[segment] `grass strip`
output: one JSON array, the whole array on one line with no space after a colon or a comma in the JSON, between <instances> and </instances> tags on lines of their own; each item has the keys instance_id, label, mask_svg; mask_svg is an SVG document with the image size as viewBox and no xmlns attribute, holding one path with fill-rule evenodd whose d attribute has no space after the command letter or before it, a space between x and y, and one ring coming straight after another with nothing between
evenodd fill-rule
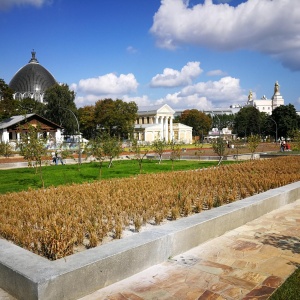
<instances>
[{"instance_id":1,"label":"grass strip","mask_svg":"<svg viewBox=\"0 0 300 300\"><path fill-rule=\"evenodd\" d=\"M299 300L300 298L300 268L298 268L275 292L269 299L272 300Z\"/></svg>"},{"instance_id":2,"label":"grass strip","mask_svg":"<svg viewBox=\"0 0 300 300\"><path fill-rule=\"evenodd\" d=\"M100 170L99 163L95 162L87 163L82 164L78 170L78 164L45 166L41 168L42 172L42 178L44 182L44 187L67 185L78 183L92 182L101 179L122 178L127 177L136 176L140 173L138 164L136 160L115 160L111 168L108 168L108 162L103 163L100 176ZM18 192L30 189L38 189L43 187L39 168L37 171L33 168L17 168L19 169L0 170L0 194L4 194L10 192ZM217 161L195 161L182 160L174 162L173 167L171 161L165 160L158 164L157 160L145 160L143 163L142 173L145 174L183 170L190 170L209 167L217 165ZM222 164L232 163L233 162L225 161Z\"/></svg>"}]
</instances>

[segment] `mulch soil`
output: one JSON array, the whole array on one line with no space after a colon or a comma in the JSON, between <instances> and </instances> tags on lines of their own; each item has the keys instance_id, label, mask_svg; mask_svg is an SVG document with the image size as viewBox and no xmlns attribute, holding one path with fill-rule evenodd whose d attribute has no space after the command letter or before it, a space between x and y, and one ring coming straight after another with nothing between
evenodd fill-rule
<instances>
[{"instance_id":1,"label":"mulch soil","mask_svg":"<svg viewBox=\"0 0 300 300\"><path fill-rule=\"evenodd\" d=\"M279 145L273 144L275 143L261 143L257 148L255 152L262 152L279 151ZM27 161L21 156L13 156L11 157L6 158L4 157L0 157L0 163L9 163L22 162ZM203 148L199 151L202 151L201 156L216 156L212 148ZM184 154L185 155L190 155L188 156L196 155L197 148L188 148ZM245 146L243 147L239 147L238 152L238 154L246 153L250 152L248 148ZM237 150L238 149L234 148L232 150L231 148L227 149L227 155L232 155L237 154ZM132 154L130 155L134 154L132 153L125 152L120 155L127 155ZM48 157L47 158L45 157L46 161L52 159Z\"/></svg>"}]
</instances>

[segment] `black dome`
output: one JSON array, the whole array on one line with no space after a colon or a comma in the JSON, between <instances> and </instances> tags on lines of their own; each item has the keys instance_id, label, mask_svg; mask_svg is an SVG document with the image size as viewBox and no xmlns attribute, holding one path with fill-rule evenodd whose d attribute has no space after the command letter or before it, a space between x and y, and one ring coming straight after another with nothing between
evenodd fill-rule
<instances>
[{"instance_id":1,"label":"black dome","mask_svg":"<svg viewBox=\"0 0 300 300\"><path fill-rule=\"evenodd\" d=\"M9 86L15 93L20 95L21 98L29 97L34 98L39 98L35 96L44 94L45 90L57 83L56 80L48 70L39 64L38 60L35 57L35 53L36 52L32 51L32 57L28 64L21 68L14 76L10 82Z\"/></svg>"}]
</instances>

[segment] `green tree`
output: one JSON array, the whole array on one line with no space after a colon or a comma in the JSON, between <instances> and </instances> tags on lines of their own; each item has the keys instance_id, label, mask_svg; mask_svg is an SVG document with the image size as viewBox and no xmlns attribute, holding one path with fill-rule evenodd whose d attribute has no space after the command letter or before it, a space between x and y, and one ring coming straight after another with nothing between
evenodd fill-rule
<instances>
[{"instance_id":1,"label":"green tree","mask_svg":"<svg viewBox=\"0 0 300 300\"><path fill-rule=\"evenodd\" d=\"M78 126L75 118L72 116L70 111L72 111L77 118L77 109L74 101L75 99L75 95L74 91L69 90L69 86L66 84L56 84L51 87L45 91L45 95L44 97L46 104L46 110L44 116L53 122L63 127L64 129L64 134L75 134L78 130Z\"/></svg>"},{"instance_id":2,"label":"green tree","mask_svg":"<svg viewBox=\"0 0 300 300\"><path fill-rule=\"evenodd\" d=\"M261 120L261 130L260 132L262 137L264 137L264 138L269 135L274 137L274 140L276 140L276 125L274 121L271 116L263 112L260 112Z\"/></svg>"},{"instance_id":3,"label":"green tree","mask_svg":"<svg viewBox=\"0 0 300 300\"><path fill-rule=\"evenodd\" d=\"M170 159L172 163L172 171L174 168L174 162L175 160L179 160L181 156L181 144L179 143L177 143L173 140L169 142L169 144L171 151L170 155Z\"/></svg>"},{"instance_id":4,"label":"green tree","mask_svg":"<svg viewBox=\"0 0 300 300\"><path fill-rule=\"evenodd\" d=\"M275 121L277 124L278 133L278 137L282 137L287 138L288 136L288 132L295 130L300 129L300 117L297 113L295 107L291 104L287 104L289 105L282 105L280 106L275 108L272 113L272 117Z\"/></svg>"},{"instance_id":5,"label":"green tree","mask_svg":"<svg viewBox=\"0 0 300 300\"><path fill-rule=\"evenodd\" d=\"M17 106L17 100L14 99L13 96L14 91L7 85L3 79L0 79L0 121L17 114L18 110L17 112L18 107Z\"/></svg>"},{"instance_id":6,"label":"green tree","mask_svg":"<svg viewBox=\"0 0 300 300\"><path fill-rule=\"evenodd\" d=\"M143 160L146 156L148 154L149 150L147 149L142 150L142 146L137 139L133 139L132 142L132 150L134 153L135 158L137 161L139 165L139 169L141 175L142 172L142 168Z\"/></svg>"},{"instance_id":7,"label":"green tree","mask_svg":"<svg viewBox=\"0 0 300 300\"><path fill-rule=\"evenodd\" d=\"M28 161L28 167L35 167L36 175L39 167L40 174L40 178L42 182L42 186L44 187L44 183L42 173L42 157L47 155L47 151L45 147L46 141L39 127L35 127L29 124L27 128L22 128L21 139L18 145L20 149L21 154L24 158L24 159Z\"/></svg>"},{"instance_id":8,"label":"green tree","mask_svg":"<svg viewBox=\"0 0 300 300\"><path fill-rule=\"evenodd\" d=\"M220 130L223 128L227 128L232 129L234 124L235 115L233 114L220 114L216 115L213 115L211 116L212 120L212 127L215 128L219 128Z\"/></svg>"},{"instance_id":9,"label":"green tree","mask_svg":"<svg viewBox=\"0 0 300 300\"><path fill-rule=\"evenodd\" d=\"M195 141L195 147L196 149L195 154L199 159L200 162L201 153L202 155L203 151L203 144L200 139L196 140Z\"/></svg>"},{"instance_id":10,"label":"green tree","mask_svg":"<svg viewBox=\"0 0 300 300\"><path fill-rule=\"evenodd\" d=\"M152 144L151 148L152 148L155 153L159 156L159 165L161 162L163 153L167 146L167 144L165 140L156 139Z\"/></svg>"},{"instance_id":11,"label":"green tree","mask_svg":"<svg viewBox=\"0 0 300 300\"><path fill-rule=\"evenodd\" d=\"M288 133L289 137L292 139L293 145L293 149L291 150L296 151L300 151L300 130L293 130L289 132Z\"/></svg>"},{"instance_id":12,"label":"green tree","mask_svg":"<svg viewBox=\"0 0 300 300\"><path fill-rule=\"evenodd\" d=\"M16 104L18 108L18 114L23 115L31 113L35 113L42 116L45 114L46 107L45 104L38 101L34 99L28 98L23 98L25 99L18 100Z\"/></svg>"},{"instance_id":13,"label":"green tree","mask_svg":"<svg viewBox=\"0 0 300 300\"><path fill-rule=\"evenodd\" d=\"M255 150L256 150L261 141L261 139L259 135L251 135L253 136L249 136L247 140L248 142L248 147L251 153L251 157L253 160Z\"/></svg>"},{"instance_id":14,"label":"green tree","mask_svg":"<svg viewBox=\"0 0 300 300\"><path fill-rule=\"evenodd\" d=\"M99 177L101 180L103 163L105 159L105 155L103 146L103 142L100 137L96 137L95 139L91 139L88 144L86 148L87 159L88 158L91 156L94 157L98 162L99 160Z\"/></svg>"},{"instance_id":15,"label":"green tree","mask_svg":"<svg viewBox=\"0 0 300 300\"><path fill-rule=\"evenodd\" d=\"M112 137L108 135L103 135L102 138L102 147L104 155L109 159L109 164L108 168L110 168L112 165L113 159L119 156L122 151L122 147L120 142L116 137Z\"/></svg>"},{"instance_id":16,"label":"green tree","mask_svg":"<svg viewBox=\"0 0 300 300\"><path fill-rule=\"evenodd\" d=\"M213 151L219 156L219 162L218 164L219 166L225 154L227 145L226 146L226 142L220 137L218 137L212 144Z\"/></svg>"},{"instance_id":17,"label":"green tree","mask_svg":"<svg viewBox=\"0 0 300 300\"><path fill-rule=\"evenodd\" d=\"M111 136L117 136L120 138L127 138L132 135L134 127L134 123L137 117L137 112L138 108L135 102L130 102L128 103L118 99L114 101L115 100L109 99L105 99L103 100L98 100L95 105L95 120L97 128L108 133Z\"/></svg>"},{"instance_id":18,"label":"green tree","mask_svg":"<svg viewBox=\"0 0 300 300\"><path fill-rule=\"evenodd\" d=\"M193 136L201 136L206 135L211 127L212 122L211 117L200 111L196 109L193 109L189 110L184 110L180 117L180 122L186 125L193 127L193 131L192 132Z\"/></svg>"},{"instance_id":19,"label":"green tree","mask_svg":"<svg viewBox=\"0 0 300 300\"><path fill-rule=\"evenodd\" d=\"M262 116L258 109L252 106L248 106L240 109L240 110L235 116L234 125L234 129L236 133L237 133L239 137L244 137L248 136L252 134L256 135L261 133L262 120Z\"/></svg>"},{"instance_id":20,"label":"green tree","mask_svg":"<svg viewBox=\"0 0 300 300\"><path fill-rule=\"evenodd\" d=\"M90 105L92 106L85 106L81 108L78 109L78 117L81 131L84 137L87 139L95 138L97 134L96 128L95 113L95 106Z\"/></svg>"},{"instance_id":21,"label":"green tree","mask_svg":"<svg viewBox=\"0 0 300 300\"><path fill-rule=\"evenodd\" d=\"M7 142L0 142L0 155L5 157L7 158L12 155L13 151L13 149L11 145Z\"/></svg>"}]
</instances>

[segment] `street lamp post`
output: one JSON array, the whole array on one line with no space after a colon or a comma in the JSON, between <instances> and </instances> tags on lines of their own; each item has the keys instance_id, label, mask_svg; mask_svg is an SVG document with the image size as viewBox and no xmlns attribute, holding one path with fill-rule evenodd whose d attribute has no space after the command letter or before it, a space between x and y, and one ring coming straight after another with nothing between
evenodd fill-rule
<instances>
[{"instance_id":1,"label":"street lamp post","mask_svg":"<svg viewBox=\"0 0 300 300\"><path fill-rule=\"evenodd\" d=\"M77 130L79 138L78 143L78 163L81 164L81 151L80 136L80 129L78 120L76 116L73 111L67 108L63 107L60 106L60 108L64 109L70 112L71 112L75 119L77 124Z\"/></svg>"},{"instance_id":2,"label":"street lamp post","mask_svg":"<svg viewBox=\"0 0 300 300\"><path fill-rule=\"evenodd\" d=\"M271 119L275 124L275 131L276 141L275 141L277 145L277 137L278 139L277 132L277 124L275 120L270 117L270 121Z\"/></svg>"}]
</instances>

